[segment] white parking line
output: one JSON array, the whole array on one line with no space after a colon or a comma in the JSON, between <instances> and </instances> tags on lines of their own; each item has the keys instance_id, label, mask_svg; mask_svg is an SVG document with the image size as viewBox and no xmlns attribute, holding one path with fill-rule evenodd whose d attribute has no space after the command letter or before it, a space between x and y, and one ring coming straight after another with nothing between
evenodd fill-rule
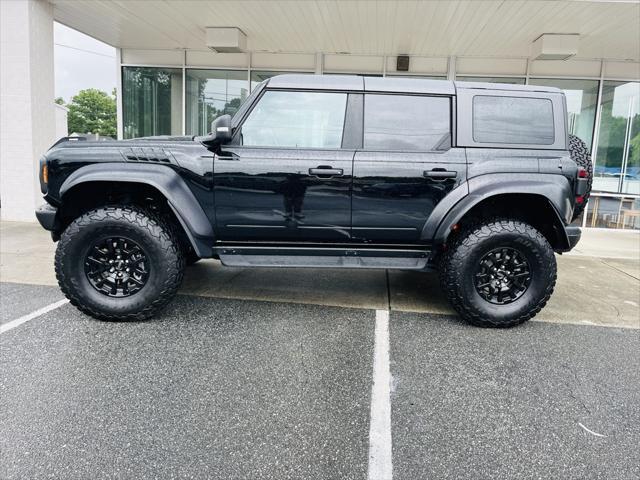
<instances>
[{"instance_id":1,"label":"white parking line","mask_svg":"<svg viewBox=\"0 0 640 480\"><path fill-rule=\"evenodd\" d=\"M389 358L389 310L376 310L373 382L372 389L370 415L369 450L368 480L392 480L392 448L391 425L390 385L391 381Z\"/></svg>"},{"instance_id":2,"label":"white parking line","mask_svg":"<svg viewBox=\"0 0 640 480\"><path fill-rule=\"evenodd\" d=\"M20 325L51 311L56 309L69 302L69 299L64 299L46 306L40 309L4 324L0 325L0 334L4 333L15 328Z\"/></svg>"}]
</instances>

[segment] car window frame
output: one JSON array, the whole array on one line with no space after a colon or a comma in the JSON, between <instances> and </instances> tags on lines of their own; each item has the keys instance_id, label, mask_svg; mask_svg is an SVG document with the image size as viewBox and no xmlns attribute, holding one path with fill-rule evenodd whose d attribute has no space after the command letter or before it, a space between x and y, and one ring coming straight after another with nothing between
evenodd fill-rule
<instances>
[{"instance_id":1,"label":"car window frame","mask_svg":"<svg viewBox=\"0 0 640 480\"><path fill-rule=\"evenodd\" d=\"M568 131L565 95L560 91L540 91L533 88L513 89L487 88L483 86L465 87L456 88L456 146L462 148L488 148L516 150L547 150L566 151L568 146ZM548 145L505 143L488 143L474 141L472 129L473 120L472 113L473 98L478 95L519 97L548 99L552 101L553 109L555 143Z\"/></svg>"},{"instance_id":2,"label":"car window frame","mask_svg":"<svg viewBox=\"0 0 640 480\"><path fill-rule=\"evenodd\" d=\"M346 90L332 89L304 89L294 88L290 89L276 88L269 89L267 85L247 110L239 121L237 126L234 130L230 144L237 148L256 149L283 150L333 151L348 150L354 150L354 148L349 146L345 147L345 135L349 118L352 92ZM240 141L242 134L242 128L250 116L254 109L268 92L325 93L338 93L346 96L342 127L341 143L339 147L307 147L297 146L293 147L287 146L249 146L245 145Z\"/></svg>"},{"instance_id":3,"label":"car window frame","mask_svg":"<svg viewBox=\"0 0 640 480\"><path fill-rule=\"evenodd\" d=\"M411 153L419 153L444 154L455 146L455 117L456 113L455 104L455 96L451 95L435 94L415 92L400 92L378 91L365 91L363 95L362 110L362 119L361 146L360 150L367 152ZM449 108L449 144L447 149L422 149L418 150L410 149L388 149L366 148L364 142L366 110L366 95L402 96L405 97L416 97L443 98L448 100Z\"/></svg>"},{"instance_id":4,"label":"car window frame","mask_svg":"<svg viewBox=\"0 0 640 480\"><path fill-rule=\"evenodd\" d=\"M482 144L518 145L532 145L544 148L555 144L557 140L556 137L556 125L554 103L551 98L544 97L540 97L512 95L493 95L488 93L475 95L471 99L471 132L472 138L475 143ZM477 106L476 105L476 99L481 97L502 99L504 98L524 100L542 100L550 104L551 110L552 142L547 143L508 142L488 141L480 140L476 138L476 119L475 115Z\"/></svg>"}]
</instances>

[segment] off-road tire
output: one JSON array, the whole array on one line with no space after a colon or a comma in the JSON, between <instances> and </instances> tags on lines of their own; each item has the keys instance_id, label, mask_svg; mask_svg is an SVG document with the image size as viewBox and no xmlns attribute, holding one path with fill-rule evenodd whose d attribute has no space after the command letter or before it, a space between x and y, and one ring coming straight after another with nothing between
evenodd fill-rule
<instances>
[{"instance_id":1,"label":"off-road tire","mask_svg":"<svg viewBox=\"0 0 640 480\"><path fill-rule=\"evenodd\" d=\"M587 172L587 191L583 196L583 200L581 204L576 204L573 215L573 220L577 219L582 213L586 207L591 191L593 179L593 166L591 156L588 151L587 145L579 138L574 135L569 135L569 150L571 158L579 167L584 168Z\"/></svg>"},{"instance_id":2,"label":"off-road tire","mask_svg":"<svg viewBox=\"0 0 640 480\"><path fill-rule=\"evenodd\" d=\"M163 308L175 295L183 279L185 264L184 254L172 228L157 214L135 206L106 206L89 211L76 219L64 230L58 243L55 258L55 271L60 288L73 305L83 312L100 320L113 321L137 321L149 318ZM149 277L143 288L130 296L115 298L105 295L94 288L87 277L84 266L87 253L98 238L120 235L131 239L141 247L147 256L151 267Z\"/></svg>"},{"instance_id":3,"label":"off-road tire","mask_svg":"<svg viewBox=\"0 0 640 480\"><path fill-rule=\"evenodd\" d=\"M528 224L517 220L503 219L495 219L470 226L456 235L442 256L439 266L441 286L452 305L462 318L475 326L504 328L515 326L532 318L544 307L554 290L557 273L557 267L554 253L547 239L537 230ZM480 259L489 252L500 247L514 248L525 256L531 270L531 279L528 287L521 297L506 305L493 304L483 298L476 289L475 278Z\"/></svg>"}]
</instances>

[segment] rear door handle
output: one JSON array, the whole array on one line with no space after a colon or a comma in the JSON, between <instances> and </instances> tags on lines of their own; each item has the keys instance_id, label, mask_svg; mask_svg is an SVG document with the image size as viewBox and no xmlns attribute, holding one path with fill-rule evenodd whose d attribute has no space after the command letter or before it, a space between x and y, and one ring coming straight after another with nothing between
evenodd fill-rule
<instances>
[{"instance_id":1,"label":"rear door handle","mask_svg":"<svg viewBox=\"0 0 640 480\"><path fill-rule=\"evenodd\" d=\"M319 166L316 168L309 168L309 174L315 176L321 177L342 176L343 174L343 169L333 168L330 166Z\"/></svg>"},{"instance_id":2,"label":"rear door handle","mask_svg":"<svg viewBox=\"0 0 640 480\"><path fill-rule=\"evenodd\" d=\"M450 178L457 178L457 171L450 171L443 169L436 169L438 168L428 171L424 171L423 174L424 177L430 178L438 180L442 180Z\"/></svg>"}]
</instances>

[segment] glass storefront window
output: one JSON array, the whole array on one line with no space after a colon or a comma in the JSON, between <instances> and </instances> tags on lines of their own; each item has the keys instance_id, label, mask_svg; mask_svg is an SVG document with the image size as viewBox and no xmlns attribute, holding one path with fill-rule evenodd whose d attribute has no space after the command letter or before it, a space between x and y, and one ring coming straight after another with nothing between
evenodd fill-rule
<instances>
[{"instance_id":1,"label":"glass storefront window","mask_svg":"<svg viewBox=\"0 0 640 480\"><path fill-rule=\"evenodd\" d=\"M620 197L592 195L588 204L587 210L586 227L640 230L640 198L636 197Z\"/></svg>"},{"instance_id":2,"label":"glass storefront window","mask_svg":"<svg viewBox=\"0 0 640 480\"><path fill-rule=\"evenodd\" d=\"M125 139L145 136L164 135L182 135L182 69L139 67L122 67L123 111L123 135Z\"/></svg>"},{"instance_id":3,"label":"glass storefront window","mask_svg":"<svg viewBox=\"0 0 640 480\"><path fill-rule=\"evenodd\" d=\"M640 194L640 82L625 82L605 81L602 90L601 116L595 163L594 190L635 194Z\"/></svg>"},{"instance_id":4,"label":"glass storefront window","mask_svg":"<svg viewBox=\"0 0 640 480\"><path fill-rule=\"evenodd\" d=\"M525 85L525 78L515 77L488 77L466 76L456 76L456 81L471 82L498 83Z\"/></svg>"},{"instance_id":5,"label":"glass storefront window","mask_svg":"<svg viewBox=\"0 0 640 480\"><path fill-rule=\"evenodd\" d=\"M224 114L234 115L249 93L249 85L247 71L237 70L206 70L186 69L186 134L191 135L204 135L210 131L212 121L217 117Z\"/></svg>"},{"instance_id":6,"label":"glass storefront window","mask_svg":"<svg viewBox=\"0 0 640 480\"><path fill-rule=\"evenodd\" d=\"M543 86L560 88L564 91L567 103L569 133L575 135L584 141L588 149L591 150L596 112L599 82L595 80L551 79L529 78L529 84Z\"/></svg>"}]
</instances>

